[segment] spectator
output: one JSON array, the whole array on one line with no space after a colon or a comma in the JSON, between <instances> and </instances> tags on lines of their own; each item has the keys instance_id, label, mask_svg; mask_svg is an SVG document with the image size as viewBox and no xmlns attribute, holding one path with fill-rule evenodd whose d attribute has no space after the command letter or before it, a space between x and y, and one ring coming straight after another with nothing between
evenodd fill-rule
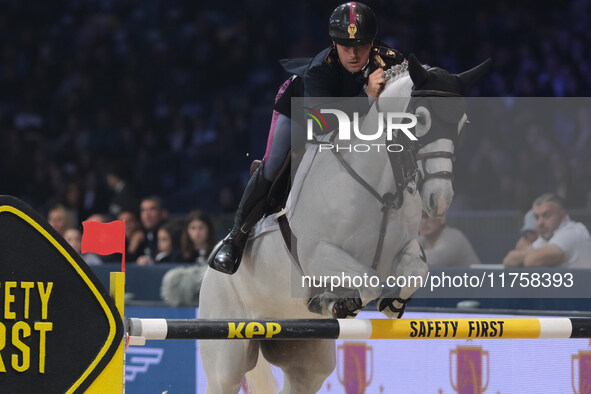
<instances>
[{"instance_id":1,"label":"spectator","mask_svg":"<svg viewBox=\"0 0 591 394\"><path fill-rule=\"evenodd\" d=\"M157 233L158 252L151 262L146 255L139 256L136 262L140 265L145 265L153 263L172 263L181 261L180 240L181 224L173 221L165 224L160 227Z\"/></svg>"},{"instance_id":2,"label":"spectator","mask_svg":"<svg viewBox=\"0 0 591 394\"><path fill-rule=\"evenodd\" d=\"M66 230L73 227L74 222L69 211L61 204L58 204L49 209L48 216L48 222L60 235L64 236Z\"/></svg>"},{"instance_id":3,"label":"spectator","mask_svg":"<svg viewBox=\"0 0 591 394\"><path fill-rule=\"evenodd\" d=\"M218 201L220 207L221 213L234 213L237 208L236 196L234 190L229 186L225 186L220 189Z\"/></svg>"},{"instance_id":4,"label":"spectator","mask_svg":"<svg viewBox=\"0 0 591 394\"><path fill-rule=\"evenodd\" d=\"M536 231L534 214L531 208L524 217L524 223L521 229L520 233L521 235L515 246L515 248L507 254L507 255L503 260L503 265L511 265L512 253L514 251L518 251L525 250L525 248L531 247L531 245L538 237L537 231Z\"/></svg>"},{"instance_id":5,"label":"spectator","mask_svg":"<svg viewBox=\"0 0 591 394\"><path fill-rule=\"evenodd\" d=\"M550 267L573 268L591 268L591 237L586 227L582 224L571 220L564 209L563 200L555 194L547 193L534 200L532 209L535 220L535 225L538 237L530 246L526 246L518 250L514 250L509 253L503 262L506 267Z\"/></svg>"},{"instance_id":6,"label":"spectator","mask_svg":"<svg viewBox=\"0 0 591 394\"><path fill-rule=\"evenodd\" d=\"M137 209L138 201L136 194L131 185L127 182L124 169L118 165L113 165L109 170L107 176L107 182L110 188L113 192L109 206L109 213L115 217L123 211Z\"/></svg>"},{"instance_id":7,"label":"spectator","mask_svg":"<svg viewBox=\"0 0 591 394\"><path fill-rule=\"evenodd\" d=\"M101 223L107 223L109 220L107 216L107 215L100 213L93 213L85 220L88 221L95 221Z\"/></svg>"},{"instance_id":8,"label":"spectator","mask_svg":"<svg viewBox=\"0 0 591 394\"><path fill-rule=\"evenodd\" d=\"M91 2L81 8L77 2L65 2L59 7L40 5L33 19L27 2L9 1L3 9L0 37L2 64L0 72L0 119L4 143L0 144L0 190L18 197L44 212L45 203L63 192L63 183L74 174L80 183L84 214L107 211L109 200L102 175L112 157L123 157L133 164L131 181L143 195L163 192L166 199L183 196L184 206L174 206L181 211L197 203L211 211L223 209L214 197L221 186L239 180L244 171L246 154L256 157L262 156L260 125L265 123L274 88L286 78L275 59L308 55L322 49L330 41L313 38L323 35L325 16L331 6L308 0L287 1L279 13L274 2L257 2L254 8L226 2L178 2L160 17L155 17L153 2ZM405 54L421 47L420 60L452 70L461 70L489 56L495 60L493 73L468 93L484 97L576 95L588 97L591 92L591 65L589 31L590 0L544 3L544 7L532 7L529 2L493 2L449 3L429 0L412 2L375 2L382 38ZM487 178L465 166L466 177L457 176L456 191L466 207L487 209L498 208L497 194L509 208L523 208L519 195L526 186L526 207L545 186L546 179L535 174L552 174L552 161L537 156L533 144L517 141L527 128L519 128L504 138L496 126L493 147L477 166L493 176ZM561 126L532 138L575 157L566 164L571 178L566 185L589 185L574 162L585 162L590 148L588 105L579 119L572 118L573 127ZM477 132L465 140L475 139L473 147L458 152L468 164L491 142ZM568 198L583 206L590 189L570 190ZM521 149L529 166L523 175L504 167L514 168ZM189 133L192 127L205 133L195 140ZM421 24L404 15L421 15ZM512 199L504 185L517 194ZM513 163L498 160L506 155ZM214 99L204 93L216 91ZM565 188L558 183L556 193ZM445 36L462 38L444 40ZM526 180L528 185L514 184Z\"/></svg>"},{"instance_id":9,"label":"spectator","mask_svg":"<svg viewBox=\"0 0 591 394\"><path fill-rule=\"evenodd\" d=\"M447 226L445 217L439 218L431 218L424 212L419 229L419 241L425 252L428 265L438 267L466 267L476 264L480 264L480 261L469 241L460 230Z\"/></svg>"},{"instance_id":10,"label":"spectator","mask_svg":"<svg viewBox=\"0 0 591 394\"><path fill-rule=\"evenodd\" d=\"M64 206L68 211L71 215L72 219L74 223L79 223L81 218L86 217L86 212L83 211L82 203L81 198L81 192L80 187L78 182L74 181L70 181L65 185L65 189L62 197L60 200Z\"/></svg>"},{"instance_id":11,"label":"spectator","mask_svg":"<svg viewBox=\"0 0 591 394\"><path fill-rule=\"evenodd\" d=\"M198 210L194 210L188 214L185 220L185 224L181 238L181 243L183 259L186 262L196 263L199 265L206 265L208 257L215 245L215 233L213 223L210 217L205 212Z\"/></svg>"},{"instance_id":12,"label":"spectator","mask_svg":"<svg viewBox=\"0 0 591 394\"><path fill-rule=\"evenodd\" d=\"M168 214L163 201L159 196L150 196L142 200L140 207L140 219L144 230L145 238L140 250L142 250L144 255L150 263L154 262L155 258L158 253L158 241L157 236L159 228L164 224L167 218Z\"/></svg>"},{"instance_id":13,"label":"spectator","mask_svg":"<svg viewBox=\"0 0 591 394\"><path fill-rule=\"evenodd\" d=\"M88 265L93 265L102 264L102 259L97 255L93 253L89 253L81 254L81 244L82 234L79 228L72 227L66 230L64 234L64 238L68 243L84 260Z\"/></svg>"},{"instance_id":14,"label":"spectator","mask_svg":"<svg viewBox=\"0 0 591 394\"><path fill-rule=\"evenodd\" d=\"M124 210L117 217L118 220L123 220L125 224L126 252L126 261L131 262L136 261L139 256L143 253L141 246L145 239L145 235L142 229L140 222L136 213L132 211Z\"/></svg>"},{"instance_id":15,"label":"spectator","mask_svg":"<svg viewBox=\"0 0 591 394\"><path fill-rule=\"evenodd\" d=\"M524 223L520 231L521 236L524 240L530 244L534 242L538 238L538 234L536 230L535 217L532 208L524 215ZM519 245L519 240L518 243Z\"/></svg>"}]
</instances>

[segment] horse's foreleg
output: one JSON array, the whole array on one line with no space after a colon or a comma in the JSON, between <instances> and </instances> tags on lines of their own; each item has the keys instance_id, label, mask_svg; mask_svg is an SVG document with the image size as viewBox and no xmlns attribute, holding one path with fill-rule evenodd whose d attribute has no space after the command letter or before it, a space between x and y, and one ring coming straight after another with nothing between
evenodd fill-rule
<instances>
[{"instance_id":1,"label":"horse's foreleg","mask_svg":"<svg viewBox=\"0 0 591 394\"><path fill-rule=\"evenodd\" d=\"M413 239L401 250L395 258L393 263L395 267L395 276L398 278L403 277L405 281L399 281L399 283L406 283L406 286L389 289L385 290L377 301L377 306L380 311L390 318L400 318L404 312L406 304L414 292L423 284L427 277L428 271L425 255L420 245L416 239Z\"/></svg>"},{"instance_id":2,"label":"horse's foreleg","mask_svg":"<svg viewBox=\"0 0 591 394\"><path fill-rule=\"evenodd\" d=\"M304 277L302 284L309 283L317 284L326 290L325 294L320 296L320 298L352 298L352 293L358 294L361 302L359 309L377 298L381 292L381 287L374 287L370 285L366 285L359 286L359 282L366 283L368 278L378 276L377 272L370 267L362 264L340 247L323 241L314 246L313 252L302 258L302 262L309 262L314 265L304 267L306 272L313 273L313 276L307 283Z\"/></svg>"}]
</instances>

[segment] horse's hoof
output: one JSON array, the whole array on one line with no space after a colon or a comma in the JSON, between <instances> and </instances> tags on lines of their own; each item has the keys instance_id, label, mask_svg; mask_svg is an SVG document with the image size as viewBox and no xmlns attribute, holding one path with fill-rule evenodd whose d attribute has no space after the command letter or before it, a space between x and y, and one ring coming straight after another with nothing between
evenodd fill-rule
<instances>
[{"instance_id":1,"label":"horse's hoof","mask_svg":"<svg viewBox=\"0 0 591 394\"><path fill-rule=\"evenodd\" d=\"M331 309L333 318L340 318L355 317L359 311L362 307L362 302L360 298L338 298L334 303Z\"/></svg>"},{"instance_id":2,"label":"horse's hoof","mask_svg":"<svg viewBox=\"0 0 591 394\"><path fill-rule=\"evenodd\" d=\"M321 298L317 295L316 296L309 298L308 299L306 305L308 310L313 313L321 315L323 314L323 307Z\"/></svg>"},{"instance_id":3,"label":"horse's hoof","mask_svg":"<svg viewBox=\"0 0 591 394\"><path fill-rule=\"evenodd\" d=\"M406 305L412 298L405 299L397 298L380 298L377 303L377 309L391 318L398 318L398 319L402 317L405 311ZM398 301L403 306L399 307L394 306L394 302Z\"/></svg>"}]
</instances>

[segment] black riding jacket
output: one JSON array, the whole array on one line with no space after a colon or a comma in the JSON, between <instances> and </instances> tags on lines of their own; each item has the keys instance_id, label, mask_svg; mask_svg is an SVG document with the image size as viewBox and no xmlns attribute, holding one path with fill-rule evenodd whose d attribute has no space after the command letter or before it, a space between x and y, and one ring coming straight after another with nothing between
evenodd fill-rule
<instances>
[{"instance_id":1,"label":"black riding jacket","mask_svg":"<svg viewBox=\"0 0 591 394\"><path fill-rule=\"evenodd\" d=\"M285 92L277 102L274 109L287 116L291 117L291 97L367 97L364 90L368 80L367 76L380 67L387 69L404 61L404 56L399 52L388 47L381 41L375 40L372 48L368 65L356 73L351 73L344 68L339 60L336 48L330 47L322 51L312 59L285 59L280 61L285 70L294 74L292 83L288 87Z\"/></svg>"}]
</instances>

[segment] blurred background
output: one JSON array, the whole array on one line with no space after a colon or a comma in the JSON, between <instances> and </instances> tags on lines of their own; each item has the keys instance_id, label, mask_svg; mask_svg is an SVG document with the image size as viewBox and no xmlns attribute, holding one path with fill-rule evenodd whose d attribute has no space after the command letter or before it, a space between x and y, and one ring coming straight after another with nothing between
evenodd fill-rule
<instances>
[{"instance_id":1,"label":"blurred background","mask_svg":"<svg viewBox=\"0 0 591 394\"><path fill-rule=\"evenodd\" d=\"M120 0L90 0L52 1L0 0L0 193L17 196L44 214L57 201L67 206L81 220L94 213L108 212L114 191L106 181L110 172L126 180L138 198L156 194L163 198L170 214L182 216L196 207L223 219L234 211L247 179L250 160L263 156L273 102L278 87L290 76L278 66L278 58L312 56L331 44L326 30L329 15L340 2L248 0L244 1ZM491 56L494 70L468 95L482 97L589 96L591 89L591 1L437 1L433 0L367 1L379 18L379 38L406 55L414 52L422 62L459 72L472 67ZM525 145L519 145L505 133L481 133L467 142L468 149L460 149L456 163L456 197L450 213L452 224L466 217L496 217L495 229L511 228L517 236L523 214L535 196L549 190L565 197L568 209L591 209L591 132L588 109L565 130L518 130ZM508 221L498 227L499 214L490 211L504 210Z\"/></svg>"},{"instance_id":2,"label":"blurred background","mask_svg":"<svg viewBox=\"0 0 591 394\"><path fill-rule=\"evenodd\" d=\"M126 312L131 316L194 318L195 309L149 308L145 305L197 305L199 282L189 299L176 299L160 290L164 274L173 270L190 281L184 263L201 268L213 244L205 242L198 255L150 254L142 244L160 225L177 244L196 215L188 214L197 208L211 215L213 223L199 215L207 229L218 240L225 235L247 179L250 161L263 157L276 91L290 75L279 67L279 58L311 57L331 44L327 26L330 13L342 1L284 0L0 0L0 193L17 196L45 216L59 203L71 217L68 225L50 220L53 228L75 229L72 242L80 253L80 222L90 217L101 221L126 218L126 251L136 251L128 257L127 285ZM572 218L591 228L591 96L591 0L365 0L380 20L378 37L407 56L414 52L422 62L456 72L467 70L489 57L493 59L492 72L466 94L475 97L506 97L506 107L517 97L580 97L575 116L560 119L544 118L545 126L531 121L527 127L499 130L472 126L464 133L454 166L454 200L446 222L464 232L482 264L500 264L519 239L524 217L534 198L547 191L561 195ZM128 392L147 392L159 386L194 393L195 377L197 359L192 346L169 344L162 366L137 378L129 355L127 384ZM564 391L571 390L571 356L577 349L552 343L549 350L537 344L538 353L528 358L550 362L529 363L537 372L528 374L526 362L513 369L539 383L539 365L552 365L550 387L558 387L558 378L562 378ZM497 310L590 311L588 299L514 299L484 299L468 304ZM140 200L151 195L161 196L169 218L159 213L152 229L140 214ZM86 260L107 287L109 271L118 270L121 256L86 256ZM485 347L504 369L494 376L507 376L507 355L529 354L511 342L508 349ZM436 359L431 343L426 354L445 369L422 369L443 371L442 386L447 388L447 368L455 342ZM411 308L456 306L458 299L414 299ZM134 206L118 216L114 204L124 202ZM440 382L431 376L418 375L423 383ZM148 268L132 263L144 256ZM583 272L576 272L578 280L589 282ZM566 354L565 358L555 356L557 349ZM588 354L588 345L576 343L582 349ZM166 218L173 227L163 226ZM333 378L333 391L339 386Z\"/></svg>"}]
</instances>

